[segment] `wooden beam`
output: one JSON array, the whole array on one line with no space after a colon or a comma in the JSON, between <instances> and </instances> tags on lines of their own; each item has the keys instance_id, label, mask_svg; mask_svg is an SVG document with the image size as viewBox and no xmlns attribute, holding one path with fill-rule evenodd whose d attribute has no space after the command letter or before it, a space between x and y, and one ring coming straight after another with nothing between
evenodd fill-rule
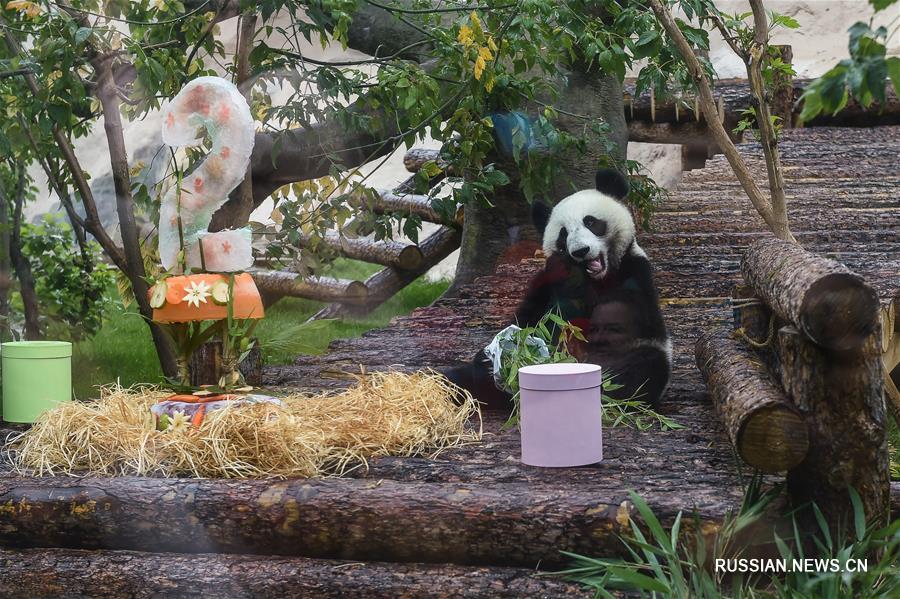
<instances>
[{"instance_id":1,"label":"wooden beam","mask_svg":"<svg viewBox=\"0 0 900 599\"><path fill-rule=\"evenodd\" d=\"M364 282L324 277L304 277L296 273L281 271L256 271L251 273L257 286L262 293L269 297L297 297L320 301L350 303L364 303L368 297L369 291Z\"/></svg>"},{"instance_id":2,"label":"wooden beam","mask_svg":"<svg viewBox=\"0 0 900 599\"><path fill-rule=\"evenodd\" d=\"M453 227L461 227L463 220L462 206L458 208L453 218L447 219L436 211L432 206L431 200L427 195L407 194L398 194L388 191L381 191L374 195L366 194L355 194L350 199L350 204L359 209L368 210L378 214L391 213L397 213L418 216L421 220Z\"/></svg>"},{"instance_id":3,"label":"wooden beam","mask_svg":"<svg viewBox=\"0 0 900 599\"><path fill-rule=\"evenodd\" d=\"M704 118L696 106L694 95L685 95L680 98L660 98L656 92L648 90L638 96L634 96L635 85L634 80L625 80L625 117L630 122L641 122L650 124L673 123L681 122L680 110L692 110L698 122ZM827 126L841 125L848 126L863 126L900 124L900 101L892 85L886 81L886 100L883 106L876 103L866 108L851 100L837 115L821 115L804 125ZM742 119L742 111L752 106L750 87L747 79L721 79L714 82L713 95L721 109L720 118L731 127ZM790 105L792 119L797 117L802 106L792 101L800 97L813 79L797 79L792 82L790 94L783 86L772 104L782 112Z\"/></svg>"},{"instance_id":4,"label":"wooden beam","mask_svg":"<svg viewBox=\"0 0 900 599\"><path fill-rule=\"evenodd\" d=\"M764 472L786 471L798 465L806 457L809 446L807 426L797 409L793 407L783 393L773 381L760 359L744 342L734 339L728 329L712 331L701 336L695 346L696 363L705 380L716 410L737 452L747 464Z\"/></svg>"},{"instance_id":5,"label":"wooden beam","mask_svg":"<svg viewBox=\"0 0 900 599\"><path fill-rule=\"evenodd\" d=\"M838 262L807 251L795 244L770 237L752 243L741 260L741 271L746 281L775 313L798 328L812 341L823 347L835 350L859 349L878 327L879 313L879 300L874 290L858 275Z\"/></svg>"},{"instance_id":6,"label":"wooden beam","mask_svg":"<svg viewBox=\"0 0 900 599\"><path fill-rule=\"evenodd\" d=\"M886 428L887 428L879 334L873 331L862 346L852 351L832 352L815 344L793 326L785 326L778 331L777 340L781 368L779 374L782 387L805 418L809 428L810 449L805 460L787 474L788 488L795 506L800 507L815 502L835 532L838 522L843 522L844 530L852 533L853 510L848 488L853 487L861 496L867 519L884 524L888 515L890 484Z\"/></svg>"},{"instance_id":7,"label":"wooden beam","mask_svg":"<svg viewBox=\"0 0 900 599\"><path fill-rule=\"evenodd\" d=\"M263 555L158 553L99 550L46 549L0 549L0 561L4 574L0 579L0 595L7 597L91 597L95 598L210 597L305 597L321 599L379 599L385 597L466 597L486 594L497 598L540 597L593 597L592 589L548 576L540 577L532 568L482 567L326 560Z\"/></svg>"},{"instance_id":8,"label":"wooden beam","mask_svg":"<svg viewBox=\"0 0 900 599\"><path fill-rule=\"evenodd\" d=\"M407 171L411 173L416 173L428 162L434 162L444 171L448 170L449 164L440 157L440 150L420 148L411 148L404 156L404 165Z\"/></svg>"},{"instance_id":9,"label":"wooden beam","mask_svg":"<svg viewBox=\"0 0 900 599\"><path fill-rule=\"evenodd\" d=\"M94 550L136 550L157 553L242 553L365 561L406 562L527 567L555 567L567 562L562 550L590 555L621 556L627 554L619 536L630 531L631 510L624 488L608 505L589 487L535 485L526 481L487 484L379 479L247 479L219 480L128 477L5 477L0 478L0 548L52 547ZM702 525L714 530L716 522L701 514ZM672 514L664 514L664 521L671 522Z\"/></svg>"},{"instance_id":10,"label":"wooden beam","mask_svg":"<svg viewBox=\"0 0 900 599\"><path fill-rule=\"evenodd\" d=\"M404 271L388 267L374 274L364 282L369 292L365 301L352 306L348 305L333 304L324 308L312 316L311 320L362 314L375 309L417 278L423 275L458 248L460 244L461 234L459 230L448 227L441 227L420 244L424 260L417 269Z\"/></svg>"},{"instance_id":11,"label":"wooden beam","mask_svg":"<svg viewBox=\"0 0 900 599\"><path fill-rule=\"evenodd\" d=\"M420 266L424 259L421 249L417 245L389 240L376 241L369 238L351 238L330 231L323 237L315 238L307 234L301 234L298 246L306 248L312 247L319 243L323 243L333 251L351 259L397 268L401 270L415 270Z\"/></svg>"},{"instance_id":12,"label":"wooden beam","mask_svg":"<svg viewBox=\"0 0 900 599\"><path fill-rule=\"evenodd\" d=\"M712 146L708 151L711 156L718 152L705 122L692 121L676 123L650 123L639 121L628 122L628 140L632 142L667 144L678 144L690 146L694 148L705 148ZM742 139L742 135L736 135L728 129L729 137L738 144Z\"/></svg>"}]
</instances>

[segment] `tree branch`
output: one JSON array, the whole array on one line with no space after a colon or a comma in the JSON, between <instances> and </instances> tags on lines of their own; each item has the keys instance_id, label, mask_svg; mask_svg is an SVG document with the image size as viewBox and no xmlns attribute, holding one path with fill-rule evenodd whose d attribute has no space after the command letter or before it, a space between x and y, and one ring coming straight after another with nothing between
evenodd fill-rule
<instances>
[{"instance_id":1,"label":"tree branch","mask_svg":"<svg viewBox=\"0 0 900 599\"><path fill-rule=\"evenodd\" d=\"M772 216L777 230L784 233L778 237L789 240L793 238L790 232L787 217L784 184L775 130L768 101L762 71L764 63L767 59L768 45L768 29L767 18L761 0L749 0L754 17L754 41L748 57L745 62L751 91L756 101L756 119L760 134L760 139L765 159L771 198Z\"/></svg>"},{"instance_id":2,"label":"tree branch","mask_svg":"<svg viewBox=\"0 0 900 599\"><path fill-rule=\"evenodd\" d=\"M674 44L685 63L697 87L699 105L703 113L710 131L716 143L725 156L754 207L775 235L780 238L790 241L796 241L788 229L775 218L771 204L754 181L751 173L721 123L710 83L700 62L669 11L660 0L648 0L652 10Z\"/></svg>"},{"instance_id":3,"label":"tree branch","mask_svg":"<svg viewBox=\"0 0 900 599\"><path fill-rule=\"evenodd\" d=\"M85 228L95 237L114 264L124 271L126 267L125 257L121 250L108 235L103 226L97 208L96 202L86 176L70 142L66 136L58 127L54 126L52 130L53 137L71 174L82 201L87 217L84 223ZM4 37L10 53L14 56L18 56L22 53L18 42L2 22L4 31ZM40 96L40 87L33 73L26 73L24 78L29 89L33 95ZM23 129L27 131L24 121L19 121Z\"/></svg>"},{"instance_id":4,"label":"tree branch","mask_svg":"<svg viewBox=\"0 0 900 599\"><path fill-rule=\"evenodd\" d=\"M207 230L216 231L228 228L240 228L247 224L251 214L257 205L254 199L252 165L248 165L244 178L232 196L231 200L215 213ZM250 70L249 57L256 28L256 22L257 18L255 13L246 13L239 18L237 26L236 66L235 83L242 91L249 105L251 99L252 85L242 85L250 79Z\"/></svg>"},{"instance_id":5,"label":"tree branch","mask_svg":"<svg viewBox=\"0 0 900 599\"><path fill-rule=\"evenodd\" d=\"M33 73L34 71L25 67L20 69L12 70L8 71L0 72L0 80L15 77Z\"/></svg>"},{"instance_id":6,"label":"tree branch","mask_svg":"<svg viewBox=\"0 0 900 599\"><path fill-rule=\"evenodd\" d=\"M13 213L9 244L9 255L19 283L19 291L22 299L25 321L24 338L28 340L40 339L43 335L40 326L40 318L39 303L35 289L35 282L31 266L23 252L21 234L23 206L26 194L26 167L17 161L14 168L17 175L17 185L12 203ZM9 206L10 200L0 184L0 200Z\"/></svg>"}]
</instances>

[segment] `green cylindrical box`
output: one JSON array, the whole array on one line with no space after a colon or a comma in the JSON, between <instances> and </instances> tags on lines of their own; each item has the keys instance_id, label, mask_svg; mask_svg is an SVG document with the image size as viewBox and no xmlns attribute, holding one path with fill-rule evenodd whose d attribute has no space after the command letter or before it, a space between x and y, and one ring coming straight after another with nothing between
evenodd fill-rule
<instances>
[{"instance_id":1,"label":"green cylindrical box","mask_svg":"<svg viewBox=\"0 0 900 599\"><path fill-rule=\"evenodd\" d=\"M54 341L23 341L3 343L0 347L0 359L2 359L2 419L8 422L19 423L33 423L42 412L53 407L59 402L70 401L72 397L71 368L72 344L68 342Z\"/></svg>"}]
</instances>

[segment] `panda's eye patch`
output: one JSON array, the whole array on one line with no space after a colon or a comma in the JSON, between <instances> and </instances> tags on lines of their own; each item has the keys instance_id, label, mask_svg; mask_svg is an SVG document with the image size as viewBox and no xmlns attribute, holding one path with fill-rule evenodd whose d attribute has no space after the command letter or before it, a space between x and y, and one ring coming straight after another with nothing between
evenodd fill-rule
<instances>
[{"instance_id":1,"label":"panda's eye patch","mask_svg":"<svg viewBox=\"0 0 900 599\"><path fill-rule=\"evenodd\" d=\"M566 251L566 242L568 233L566 227L561 227L556 243L556 246L559 251Z\"/></svg>"},{"instance_id":2,"label":"panda's eye patch","mask_svg":"<svg viewBox=\"0 0 900 599\"><path fill-rule=\"evenodd\" d=\"M601 237L605 235L607 231L607 223L605 220L601 220L589 215L584 217L583 222L585 227L589 229L595 236Z\"/></svg>"}]
</instances>

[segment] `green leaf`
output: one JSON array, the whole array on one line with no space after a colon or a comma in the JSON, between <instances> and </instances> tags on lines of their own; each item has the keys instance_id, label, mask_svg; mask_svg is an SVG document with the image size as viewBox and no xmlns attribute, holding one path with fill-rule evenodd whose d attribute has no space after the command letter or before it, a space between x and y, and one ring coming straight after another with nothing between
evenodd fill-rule
<instances>
[{"instance_id":1,"label":"green leaf","mask_svg":"<svg viewBox=\"0 0 900 599\"><path fill-rule=\"evenodd\" d=\"M857 541L861 541L864 537L866 532L866 519L865 510L861 498L856 489L851 487L848 489L853 508L854 522Z\"/></svg>"},{"instance_id":2,"label":"green leaf","mask_svg":"<svg viewBox=\"0 0 900 599\"><path fill-rule=\"evenodd\" d=\"M78 45L82 43L89 38L92 32L92 29L87 27L80 27L76 32L74 38L76 45Z\"/></svg>"},{"instance_id":3,"label":"green leaf","mask_svg":"<svg viewBox=\"0 0 900 599\"><path fill-rule=\"evenodd\" d=\"M869 0L869 3L872 5L876 12L883 10L890 6L899 0Z\"/></svg>"},{"instance_id":4,"label":"green leaf","mask_svg":"<svg viewBox=\"0 0 900 599\"><path fill-rule=\"evenodd\" d=\"M56 123L62 127L67 127L70 121L71 113L70 109L68 106L57 104L51 104L47 106L47 110L50 116Z\"/></svg>"},{"instance_id":5,"label":"green leaf","mask_svg":"<svg viewBox=\"0 0 900 599\"><path fill-rule=\"evenodd\" d=\"M609 566L609 572L622 581L631 585L638 589L646 591L662 593L668 595L672 593L670 587L661 581L639 573L627 567L613 566Z\"/></svg>"},{"instance_id":6,"label":"green leaf","mask_svg":"<svg viewBox=\"0 0 900 599\"><path fill-rule=\"evenodd\" d=\"M886 65L887 73L898 95L900 95L900 57L894 56L888 58L886 61Z\"/></svg>"}]
</instances>

